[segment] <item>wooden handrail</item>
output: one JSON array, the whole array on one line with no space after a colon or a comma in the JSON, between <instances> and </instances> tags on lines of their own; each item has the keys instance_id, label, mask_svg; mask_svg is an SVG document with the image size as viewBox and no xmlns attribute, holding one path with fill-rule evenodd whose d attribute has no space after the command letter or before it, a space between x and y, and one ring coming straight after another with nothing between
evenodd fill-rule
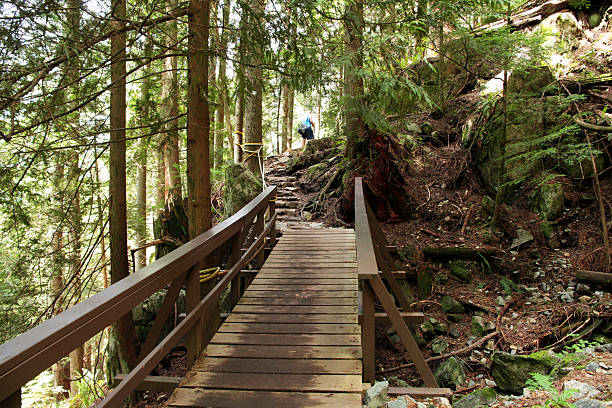
<instances>
[{"instance_id":1,"label":"wooden handrail","mask_svg":"<svg viewBox=\"0 0 612 408\"><path fill-rule=\"evenodd\" d=\"M374 275L378 276L378 269L367 212L362 179L361 177L355 179L355 230L356 241L357 261L358 276L362 279L366 278L367 276Z\"/></svg>"},{"instance_id":2,"label":"wooden handrail","mask_svg":"<svg viewBox=\"0 0 612 408\"><path fill-rule=\"evenodd\" d=\"M368 214L367 202L365 198L362 179L358 177L355 180L355 227L358 275L363 281L362 306L363 310L362 327L362 337L364 381L369 382L374 381L375 353L374 337L375 329L375 315L374 298L378 299L399 336L402 344L410 357L414 361L417 371L427 387L437 388L438 384L421 353L406 324L402 315L396 306L381 277L378 272L378 260L382 263L382 274L394 293L396 297L405 308L404 312L408 311L409 304L389 268L388 262L380 251L380 245L386 247L386 238L380 237L382 243L374 242L371 226L377 222L375 218L369 219ZM379 226L375 224L376 234L383 234ZM377 249L379 250L380 255L377 261Z\"/></svg>"},{"instance_id":3,"label":"wooden handrail","mask_svg":"<svg viewBox=\"0 0 612 408\"><path fill-rule=\"evenodd\" d=\"M41 372L68 354L81 344L105 328L153 294L194 266L201 262L208 255L242 230L245 226L245 220L266 210L270 204L270 198L276 194L276 186L271 186L231 217L190 241L158 260L96 294L0 346L0 403ZM274 224L275 217L272 217L266 231ZM216 293L217 286L226 280L227 275L212 291ZM140 364L147 362L148 356ZM238 266L234 275L240 270Z\"/></svg>"}]
</instances>

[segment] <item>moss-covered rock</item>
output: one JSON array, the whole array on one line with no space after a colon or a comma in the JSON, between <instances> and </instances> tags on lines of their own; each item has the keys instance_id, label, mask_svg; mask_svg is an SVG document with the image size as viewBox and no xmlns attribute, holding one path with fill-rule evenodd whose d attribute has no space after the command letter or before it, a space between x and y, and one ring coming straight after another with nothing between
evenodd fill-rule
<instances>
[{"instance_id":1,"label":"moss-covered rock","mask_svg":"<svg viewBox=\"0 0 612 408\"><path fill-rule=\"evenodd\" d=\"M434 318L430 318L420 325L421 330L425 339L429 340L434 338L436 335L445 334L447 333L448 328L446 324L441 322Z\"/></svg>"},{"instance_id":2,"label":"moss-covered rock","mask_svg":"<svg viewBox=\"0 0 612 408\"><path fill-rule=\"evenodd\" d=\"M262 182L243 164L231 164L226 168L225 175L225 180L223 192L223 198L226 214L229 216L234 214L249 202L262 192Z\"/></svg>"},{"instance_id":3,"label":"moss-covered rock","mask_svg":"<svg viewBox=\"0 0 612 408\"><path fill-rule=\"evenodd\" d=\"M552 354L546 351L542 351L528 355L512 355L508 353L498 351L493 355L491 369L493 377L499 388L514 393L521 393L527 380L531 378L531 373L539 373L547 375L559 364L559 359Z\"/></svg>"},{"instance_id":4,"label":"moss-covered rock","mask_svg":"<svg viewBox=\"0 0 612 408\"><path fill-rule=\"evenodd\" d=\"M458 313L464 313L465 311L465 307L459 302L453 298L449 296L444 296L442 300L441 301L441 305L444 312L449 313L455 314Z\"/></svg>"},{"instance_id":5,"label":"moss-covered rock","mask_svg":"<svg viewBox=\"0 0 612 408\"><path fill-rule=\"evenodd\" d=\"M478 389L460 399L452 404L453 408L476 408L487 407L491 404L495 402L497 398L497 392L492 388L481 388L483 389Z\"/></svg>"},{"instance_id":6,"label":"moss-covered rock","mask_svg":"<svg viewBox=\"0 0 612 408\"><path fill-rule=\"evenodd\" d=\"M448 352L448 343L443 337L439 337L435 339L434 339L430 345L433 354L438 355L440 355Z\"/></svg>"},{"instance_id":7,"label":"moss-covered rock","mask_svg":"<svg viewBox=\"0 0 612 408\"><path fill-rule=\"evenodd\" d=\"M448 264L448 267L452 274L461 280L461 281L468 282L471 280L471 271L459 262L452 262Z\"/></svg>"},{"instance_id":8,"label":"moss-covered rock","mask_svg":"<svg viewBox=\"0 0 612 408\"><path fill-rule=\"evenodd\" d=\"M467 378L466 369L464 363L457 358L452 357L440 364L433 373L438 383L442 387L448 387L457 389L460 385L464 384Z\"/></svg>"},{"instance_id":9,"label":"moss-covered rock","mask_svg":"<svg viewBox=\"0 0 612 408\"><path fill-rule=\"evenodd\" d=\"M473 316L471 322L471 327L470 325L471 332L474 336L481 337L482 337L487 334L488 330L487 325L484 319L480 316Z\"/></svg>"},{"instance_id":10,"label":"moss-covered rock","mask_svg":"<svg viewBox=\"0 0 612 408\"><path fill-rule=\"evenodd\" d=\"M539 187L533 197L532 202L533 209L538 212L543 219L548 220L552 220L558 218L562 214L564 207L564 191L561 183L551 183L549 184L545 184Z\"/></svg>"}]
</instances>

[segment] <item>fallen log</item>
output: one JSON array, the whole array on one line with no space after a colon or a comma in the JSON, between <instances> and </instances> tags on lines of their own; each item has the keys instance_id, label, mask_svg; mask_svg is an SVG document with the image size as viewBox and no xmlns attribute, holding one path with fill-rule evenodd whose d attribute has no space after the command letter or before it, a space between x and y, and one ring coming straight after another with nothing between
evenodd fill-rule
<instances>
[{"instance_id":1,"label":"fallen log","mask_svg":"<svg viewBox=\"0 0 612 408\"><path fill-rule=\"evenodd\" d=\"M484 257L496 255L498 252L498 248L478 248L478 249L467 247L441 247L437 248L429 247L425 247L421 250L426 257L435 258L464 257L472 258Z\"/></svg>"},{"instance_id":2,"label":"fallen log","mask_svg":"<svg viewBox=\"0 0 612 408\"><path fill-rule=\"evenodd\" d=\"M578 281L591 283L595 283L608 285L612 285L612 273L580 270L576 273L576 277Z\"/></svg>"},{"instance_id":3,"label":"fallen log","mask_svg":"<svg viewBox=\"0 0 612 408\"><path fill-rule=\"evenodd\" d=\"M475 28L473 31L475 35L480 35L487 31L499 29L508 25L516 30L539 22L551 15L559 11L569 7L569 1L561 0L552 0L541 5L522 12L511 15L509 19L505 18Z\"/></svg>"}]
</instances>

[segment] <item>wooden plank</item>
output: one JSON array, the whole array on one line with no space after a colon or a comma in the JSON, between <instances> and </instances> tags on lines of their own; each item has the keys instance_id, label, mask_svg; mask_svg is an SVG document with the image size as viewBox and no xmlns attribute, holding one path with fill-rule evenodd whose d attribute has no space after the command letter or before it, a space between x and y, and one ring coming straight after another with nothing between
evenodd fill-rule
<instances>
[{"instance_id":1,"label":"wooden plank","mask_svg":"<svg viewBox=\"0 0 612 408\"><path fill-rule=\"evenodd\" d=\"M294 305L297 306L357 306L358 303L356 298L280 298L260 298L242 297L238 304L241 305L270 305L279 306L283 305L290 306Z\"/></svg>"},{"instance_id":2,"label":"wooden plank","mask_svg":"<svg viewBox=\"0 0 612 408\"><path fill-rule=\"evenodd\" d=\"M305 242L299 245L295 245L295 243L285 242L279 242L274 248L274 250L282 250L280 249L290 250L301 251L299 250L309 251L318 249L325 250L345 249L350 250L355 250L356 246L355 243L346 242L340 243L334 243L312 242L309 243Z\"/></svg>"},{"instance_id":3,"label":"wooden plank","mask_svg":"<svg viewBox=\"0 0 612 408\"><path fill-rule=\"evenodd\" d=\"M273 334L312 334L317 333L340 334L353 334L361 332L357 324L344 323L338 324L312 323L292 323L288 324L280 323L234 323L226 321L220 328L218 332L237 333L250 333Z\"/></svg>"},{"instance_id":4,"label":"wooden plank","mask_svg":"<svg viewBox=\"0 0 612 408\"><path fill-rule=\"evenodd\" d=\"M206 357L198 361L193 368L194 371L226 372L237 373L235 372L256 373L273 373L282 374L286 373L299 374L356 374L361 375L361 360L326 360L318 359L314 360L302 359L262 359L240 358L226 358Z\"/></svg>"},{"instance_id":5,"label":"wooden plank","mask_svg":"<svg viewBox=\"0 0 612 408\"><path fill-rule=\"evenodd\" d=\"M345 267L349 267L356 268L356 262L350 262L342 261L336 262L332 260L324 261L320 261L314 262L307 260L295 260L291 261L285 260L273 260L266 262L267 266L278 266L288 268L295 268L306 267L322 269L325 268L333 267L337 265L342 265Z\"/></svg>"},{"instance_id":6,"label":"wooden plank","mask_svg":"<svg viewBox=\"0 0 612 408\"><path fill-rule=\"evenodd\" d=\"M295 271L283 273L284 272L261 272L258 274L258 278L263 279L285 279L295 277L301 279L357 279L356 271L354 272L347 272L331 273L327 272L315 273L307 273Z\"/></svg>"},{"instance_id":7,"label":"wooden plank","mask_svg":"<svg viewBox=\"0 0 612 408\"><path fill-rule=\"evenodd\" d=\"M356 314L327 314L323 315L301 314L247 314L233 313L227 318L226 322L255 323L345 323L358 324L358 318Z\"/></svg>"},{"instance_id":8,"label":"wooden plank","mask_svg":"<svg viewBox=\"0 0 612 408\"><path fill-rule=\"evenodd\" d=\"M297 359L361 359L361 346L288 346L246 345L231 345L211 344L206 348L205 355L213 357L253 358L265 358L276 359L280 358Z\"/></svg>"},{"instance_id":9,"label":"wooden plank","mask_svg":"<svg viewBox=\"0 0 612 408\"><path fill-rule=\"evenodd\" d=\"M356 277L352 279L348 278L340 279L327 279L323 278L315 279L304 279L298 278L284 277L272 278L264 277L260 275L256 279L252 284L262 285L266 284L275 285L284 285L289 284L293 285L297 284L304 285L310 285L314 284L319 285L353 285L357 288L358 281Z\"/></svg>"},{"instance_id":10,"label":"wooden plank","mask_svg":"<svg viewBox=\"0 0 612 408\"><path fill-rule=\"evenodd\" d=\"M136 390L141 391L147 391L164 392L168 393L172 392L176 388L177 388L183 377L175 377L163 376L146 376L136 389ZM128 375L122 374L117 374L114 378L113 387L115 387Z\"/></svg>"},{"instance_id":11,"label":"wooden plank","mask_svg":"<svg viewBox=\"0 0 612 408\"><path fill-rule=\"evenodd\" d=\"M217 333L211 341L211 344L241 344L264 345L289 345L344 346L360 346L360 336L353 334L288 334L281 336L274 334L233 333Z\"/></svg>"},{"instance_id":12,"label":"wooden plank","mask_svg":"<svg viewBox=\"0 0 612 408\"><path fill-rule=\"evenodd\" d=\"M328 314L358 314L358 309L357 305L349 306L326 306L294 305L287 306L283 305L279 306L275 305L248 305L240 304L233 309L233 313L267 314L319 314L323 315Z\"/></svg>"},{"instance_id":13,"label":"wooden plank","mask_svg":"<svg viewBox=\"0 0 612 408\"><path fill-rule=\"evenodd\" d=\"M406 323L407 324L419 324L423 323L425 319L425 315L420 312L400 312L400 314ZM376 325L383 325L390 324L390 320L386 312L376 312L374 315ZM359 317L359 324L362 324L363 320L363 316L360 312Z\"/></svg>"},{"instance_id":14,"label":"wooden plank","mask_svg":"<svg viewBox=\"0 0 612 408\"><path fill-rule=\"evenodd\" d=\"M316 268L305 266L306 267L292 268L283 266L273 265L264 265L260 271L260 272L264 272L285 273L302 273L307 274L330 273L345 273L349 272L355 274L357 273L357 268L349 265L347 266L340 264L336 264L325 268Z\"/></svg>"},{"instance_id":15,"label":"wooden plank","mask_svg":"<svg viewBox=\"0 0 612 408\"><path fill-rule=\"evenodd\" d=\"M356 291L358 288L357 284L353 284L335 285L331 284L325 285L326 284L317 285L316 283L299 285L301 284L274 285L270 284L258 284L257 280L254 280L249 287L249 290L272 291L292 290L297 291Z\"/></svg>"},{"instance_id":16,"label":"wooden plank","mask_svg":"<svg viewBox=\"0 0 612 408\"><path fill-rule=\"evenodd\" d=\"M315 263L339 263L343 264L356 262L355 256L332 255L328 256L315 255L309 256L299 257L294 254L293 255L279 256L273 254L267 259L266 263L274 264L283 263L306 263L310 264Z\"/></svg>"},{"instance_id":17,"label":"wooden plank","mask_svg":"<svg viewBox=\"0 0 612 408\"><path fill-rule=\"evenodd\" d=\"M441 388L419 387L389 387L388 391L388 395L396 397L396 396L407 395L414 397L426 398L433 397L445 397L450 399L453 395L453 391L449 388Z\"/></svg>"},{"instance_id":18,"label":"wooden plank","mask_svg":"<svg viewBox=\"0 0 612 408\"><path fill-rule=\"evenodd\" d=\"M361 408L361 393L311 393L289 392L248 391L228 390L205 390L190 388L178 388L168 401L168 406L175 407L192 407L203 408L207 407L226 408L242 407L247 408L255 407L278 408L310 408L314 407L323 408L336 408L340 407Z\"/></svg>"},{"instance_id":19,"label":"wooden plank","mask_svg":"<svg viewBox=\"0 0 612 408\"><path fill-rule=\"evenodd\" d=\"M228 373L206 372L194 372L187 375L181 387L193 387L238 390L294 391L341 392L361 392L361 376L355 375L347 375L287 374L259 373Z\"/></svg>"},{"instance_id":20,"label":"wooden plank","mask_svg":"<svg viewBox=\"0 0 612 408\"><path fill-rule=\"evenodd\" d=\"M304 299L309 298L328 298L332 297L351 298L356 298L357 295L355 290L320 290L316 291L296 290L263 290L264 286L256 286L255 288L251 287L245 292L245 296L252 297L279 297L300 298Z\"/></svg>"}]
</instances>

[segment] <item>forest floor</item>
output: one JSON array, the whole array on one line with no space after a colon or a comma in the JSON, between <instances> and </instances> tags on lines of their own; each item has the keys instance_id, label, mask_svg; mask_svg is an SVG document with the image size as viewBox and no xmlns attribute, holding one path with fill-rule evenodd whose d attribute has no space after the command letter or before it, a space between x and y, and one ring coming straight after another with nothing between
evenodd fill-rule
<instances>
[{"instance_id":1,"label":"forest floor","mask_svg":"<svg viewBox=\"0 0 612 408\"><path fill-rule=\"evenodd\" d=\"M504 228L525 229L534 239L510 250L512 237L492 226L491 218L482 207L483 198L486 194L464 150L449 137L447 143L421 144L414 152L413 181L421 189L415 194L421 199L410 220L380 224L390 243L401 248L397 267L409 271L428 269L433 277L432 294L424 298L414 300L414 309L445 324L455 336L444 336L449 351L446 357L461 349L468 349L459 355L468 368L467 382L458 388L456 395L461 395L491 384L490 359L493 349L525 355L543 349L566 350L580 340L591 341L595 332L604 329L609 336L612 304L609 288L576 282L576 270L603 270L603 243L599 213L590 182L583 184L564 179L566 208L562 216L553 222L556 233L553 244L546 240L539 226L542 220L530 209L526 191L516 191L517 200L507 209L507 222ZM392 385L406 384L417 387L421 382L412 366L408 368L399 344L395 344L387 327L378 327L376 337L377 380L388 379ZM456 260L425 258L420 251L425 247L468 247L474 249L495 249L493 257L458 261L472 273L470 281L457 278L448 267ZM590 372L577 368L568 376L554 384L559 389L569 377L602 386L602 400L612 397L612 371ZM478 314L495 323L497 333L488 345L469 347L478 340L471 333L471 317ZM466 305L468 312L463 316L451 316L442 310L441 301L447 295ZM536 392L500 406L531 406L546 401L546 394ZM433 354L429 344L422 344L421 349L426 359L431 358L430 366L434 369L442 358ZM606 178L602 183L603 197L608 202L612 202L612 183ZM599 362L612 361L612 353L601 353L597 358ZM298 194L302 203L306 203L314 194ZM441 133L448 131L444 123L439 123ZM330 223L328 219L315 217L315 221Z\"/></svg>"}]
</instances>

